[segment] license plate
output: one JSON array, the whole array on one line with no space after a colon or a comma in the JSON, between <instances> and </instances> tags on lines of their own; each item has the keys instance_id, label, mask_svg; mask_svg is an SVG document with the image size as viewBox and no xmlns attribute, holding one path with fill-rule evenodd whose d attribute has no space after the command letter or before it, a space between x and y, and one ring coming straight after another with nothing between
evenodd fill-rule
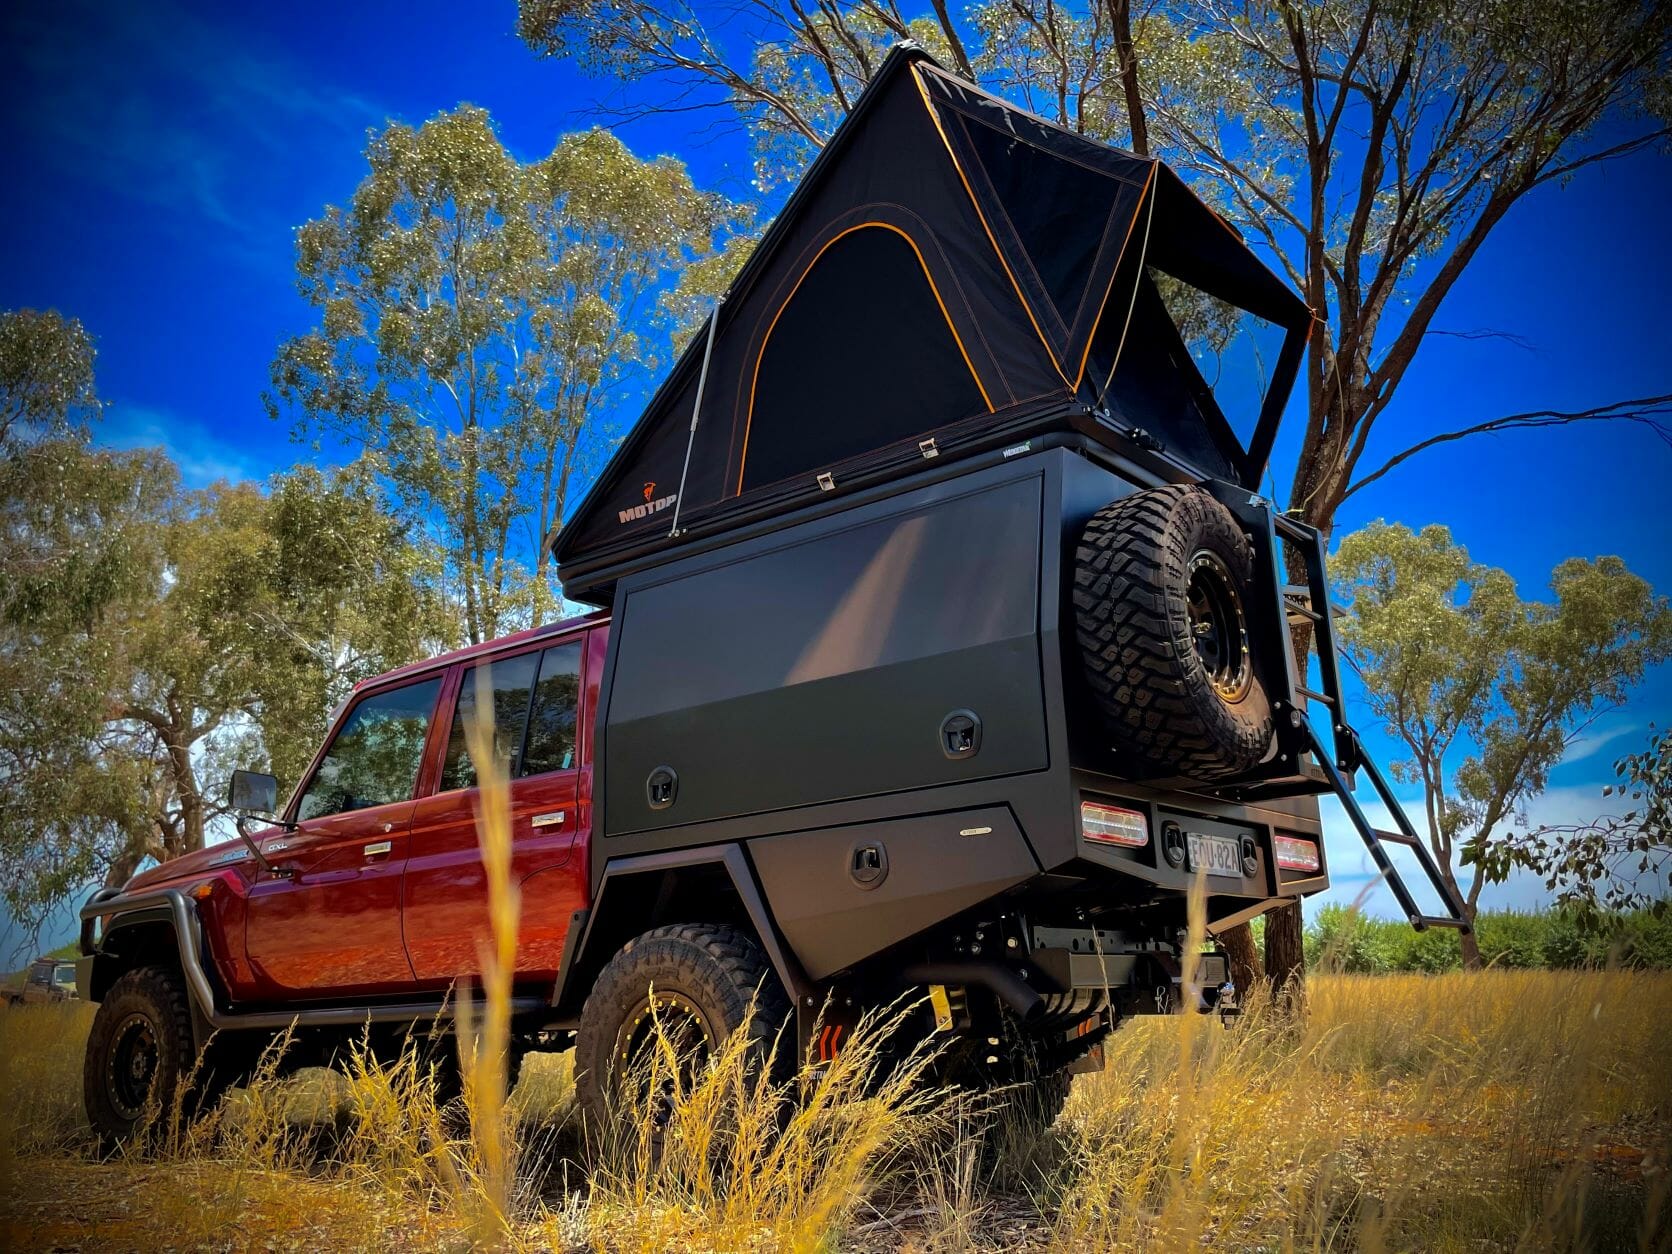
<instances>
[{"instance_id":1,"label":"license plate","mask_svg":"<svg viewBox=\"0 0 1672 1254\"><path fill-rule=\"evenodd\" d=\"M1240 843L1235 839L1188 832L1188 844L1190 859L1190 868L1193 872L1205 868L1207 874L1242 878Z\"/></svg>"}]
</instances>

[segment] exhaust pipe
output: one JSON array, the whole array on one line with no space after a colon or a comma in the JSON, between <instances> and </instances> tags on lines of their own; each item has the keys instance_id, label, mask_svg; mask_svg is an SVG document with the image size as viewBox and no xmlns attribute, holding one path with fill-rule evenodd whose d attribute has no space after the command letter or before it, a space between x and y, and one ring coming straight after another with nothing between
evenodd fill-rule
<instances>
[{"instance_id":1,"label":"exhaust pipe","mask_svg":"<svg viewBox=\"0 0 1672 1254\"><path fill-rule=\"evenodd\" d=\"M1011 969L998 963L971 961L946 961L914 964L901 973L903 980L910 984L973 985L986 988L1008 1006L1023 1024L1033 1024L1045 1014L1045 1006L1041 995L1027 984Z\"/></svg>"}]
</instances>

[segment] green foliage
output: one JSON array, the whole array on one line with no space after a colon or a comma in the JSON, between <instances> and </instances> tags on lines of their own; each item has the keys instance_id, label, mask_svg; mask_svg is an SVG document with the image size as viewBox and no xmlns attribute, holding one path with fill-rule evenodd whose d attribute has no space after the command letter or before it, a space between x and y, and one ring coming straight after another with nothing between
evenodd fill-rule
<instances>
[{"instance_id":1,"label":"green foliage","mask_svg":"<svg viewBox=\"0 0 1672 1254\"><path fill-rule=\"evenodd\" d=\"M1672 918L1656 911L1603 912L1584 923L1570 910L1555 908L1542 912L1480 911L1474 922L1483 966L1508 969L1589 968L1672 969ZM1320 908L1305 930L1307 963L1314 969L1360 974L1455 971L1464 965L1458 933L1449 929L1431 929L1419 933L1403 921L1373 918L1349 907L1333 904Z\"/></svg>"},{"instance_id":2,"label":"green foliage","mask_svg":"<svg viewBox=\"0 0 1672 1254\"><path fill-rule=\"evenodd\" d=\"M1331 970L1352 973L1375 973L1392 969L1389 938L1372 920L1355 909L1331 903L1317 911L1304 932L1307 966L1314 970Z\"/></svg>"},{"instance_id":3,"label":"green foliage","mask_svg":"<svg viewBox=\"0 0 1672 1254\"><path fill-rule=\"evenodd\" d=\"M0 312L0 450L17 441L86 433L89 422L98 416L100 409L94 382L94 348L92 339L77 319L67 319L54 311L21 310Z\"/></svg>"},{"instance_id":4,"label":"green foliage","mask_svg":"<svg viewBox=\"0 0 1672 1254\"><path fill-rule=\"evenodd\" d=\"M1618 558L1567 559L1551 574L1552 601L1523 601L1506 572L1474 562L1444 527L1429 526L1420 533L1378 521L1343 539L1332 566L1337 594L1350 608L1338 629L1343 655L1364 683L1367 703L1410 755L1394 764L1396 776L1422 784L1429 844L1443 872L1472 912L1484 884L1503 880L1513 864L1513 826L1573 741L1600 711L1619 704L1650 665L1672 655L1672 608ZM1459 863L1475 867L1466 887L1456 879Z\"/></svg>"},{"instance_id":5,"label":"green foliage","mask_svg":"<svg viewBox=\"0 0 1672 1254\"><path fill-rule=\"evenodd\" d=\"M1665 910L1672 895L1672 730L1652 731L1647 749L1621 756L1614 764L1618 782L1602 788L1602 797L1618 797L1622 812L1600 815L1586 824L1546 825L1480 851L1487 874L1501 878L1516 866L1538 874L1582 925L1594 922L1601 911Z\"/></svg>"},{"instance_id":6,"label":"green foliage","mask_svg":"<svg viewBox=\"0 0 1672 1254\"><path fill-rule=\"evenodd\" d=\"M122 881L146 858L164 859L202 846L207 826L223 811L222 782L233 767L270 764L283 779L294 780L324 732L326 712L358 680L432 651L457 637L450 613L439 593L439 566L384 512L369 468L361 463L330 475L306 468L276 479L267 493L250 484L188 491L159 451L114 452L90 447L79 434L39 435L51 426L29 421L0 452L0 779L0 886L11 914L26 923L41 919L51 904L99 879Z\"/></svg>"},{"instance_id":7,"label":"green foliage","mask_svg":"<svg viewBox=\"0 0 1672 1254\"><path fill-rule=\"evenodd\" d=\"M626 389L657 367L658 294L681 267L706 259L743 217L731 204L696 190L682 164L666 157L642 162L605 130L566 135L548 157L525 165L504 148L483 110L463 106L414 128L396 122L374 137L366 153L370 171L349 201L298 230L298 288L318 315L316 328L282 345L273 364L269 412L293 414L298 435L366 450L391 508L439 551L449 591L463 606L466 635L477 642L550 617L558 602L545 576L548 548L566 512L570 492L608 442L598 420Z\"/></svg>"}]
</instances>

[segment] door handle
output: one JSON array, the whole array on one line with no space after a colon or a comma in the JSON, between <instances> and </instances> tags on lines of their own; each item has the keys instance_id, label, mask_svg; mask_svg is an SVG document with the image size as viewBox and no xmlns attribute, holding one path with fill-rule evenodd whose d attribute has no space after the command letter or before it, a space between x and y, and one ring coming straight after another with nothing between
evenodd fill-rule
<instances>
[{"instance_id":1,"label":"door handle","mask_svg":"<svg viewBox=\"0 0 1672 1254\"><path fill-rule=\"evenodd\" d=\"M560 810L536 815L531 818L530 825L534 828L543 828L562 825L566 817L566 811Z\"/></svg>"},{"instance_id":2,"label":"door handle","mask_svg":"<svg viewBox=\"0 0 1672 1254\"><path fill-rule=\"evenodd\" d=\"M364 855L369 858L390 854L392 847L392 842L387 840L366 844L363 848Z\"/></svg>"}]
</instances>

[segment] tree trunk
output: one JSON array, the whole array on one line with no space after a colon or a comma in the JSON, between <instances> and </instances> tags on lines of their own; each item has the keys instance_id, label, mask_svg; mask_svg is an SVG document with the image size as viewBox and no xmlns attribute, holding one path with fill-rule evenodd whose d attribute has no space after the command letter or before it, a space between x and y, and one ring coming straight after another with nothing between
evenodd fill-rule
<instances>
[{"instance_id":1,"label":"tree trunk","mask_svg":"<svg viewBox=\"0 0 1672 1254\"><path fill-rule=\"evenodd\" d=\"M1130 0L1109 0L1109 8L1118 57L1118 69L1123 91L1129 125L1131 150L1138 155L1149 156L1147 124L1143 107L1138 74L1138 66L1131 29Z\"/></svg>"},{"instance_id":2,"label":"tree trunk","mask_svg":"<svg viewBox=\"0 0 1672 1254\"><path fill-rule=\"evenodd\" d=\"M1465 970L1476 971L1484 969L1477 936L1472 927L1469 931L1460 933L1460 942L1462 965Z\"/></svg>"},{"instance_id":3,"label":"tree trunk","mask_svg":"<svg viewBox=\"0 0 1672 1254\"><path fill-rule=\"evenodd\" d=\"M1265 940L1266 973L1272 982L1274 995L1286 992L1297 995L1303 991L1305 965L1300 904L1296 901L1276 908L1266 915Z\"/></svg>"},{"instance_id":4,"label":"tree trunk","mask_svg":"<svg viewBox=\"0 0 1672 1254\"><path fill-rule=\"evenodd\" d=\"M1254 942L1250 926L1245 923L1236 926L1221 934L1217 939L1227 955L1230 967L1230 976L1240 998L1245 998L1250 989L1264 976L1259 953Z\"/></svg>"},{"instance_id":5,"label":"tree trunk","mask_svg":"<svg viewBox=\"0 0 1672 1254\"><path fill-rule=\"evenodd\" d=\"M133 875L145 855L143 849L128 845L116 856L107 870L104 882L104 887L122 888Z\"/></svg>"}]
</instances>

